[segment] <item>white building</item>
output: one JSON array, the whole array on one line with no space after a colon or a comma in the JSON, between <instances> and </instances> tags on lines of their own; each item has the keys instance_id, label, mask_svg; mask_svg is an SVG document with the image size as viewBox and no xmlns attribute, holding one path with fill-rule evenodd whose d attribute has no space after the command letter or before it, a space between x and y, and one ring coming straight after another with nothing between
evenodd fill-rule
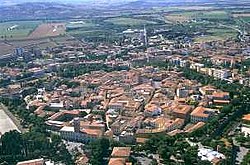
<instances>
[{"instance_id":1,"label":"white building","mask_svg":"<svg viewBox=\"0 0 250 165\"><path fill-rule=\"evenodd\" d=\"M219 159L220 160L227 158L222 154L216 151L214 151L210 149L204 148L202 148L198 150L198 156L199 156L201 160L206 160L211 162L212 163L216 161L216 163Z\"/></svg>"},{"instance_id":2,"label":"white building","mask_svg":"<svg viewBox=\"0 0 250 165\"><path fill-rule=\"evenodd\" d=\"M231 76L231 72L229 70L225 70L215 69L213 72L213 77L218 79L225 80L223 79L227 79Z\"/></svg>"}]
</instances>

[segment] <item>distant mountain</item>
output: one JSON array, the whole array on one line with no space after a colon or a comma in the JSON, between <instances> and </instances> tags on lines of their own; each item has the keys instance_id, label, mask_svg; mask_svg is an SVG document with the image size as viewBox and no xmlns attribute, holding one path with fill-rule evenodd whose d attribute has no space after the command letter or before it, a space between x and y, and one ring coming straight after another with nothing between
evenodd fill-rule
<instances>
[{"instance_id":1,"label":"distant mountain","mask_svg":"<svg viewBox=\"0 0 250 165\"><path fill-rule=\"evenodd\" d=\"M98 4L104 4L108 5L113 4L121 4L128 3L133 1L137 1L135 0L0 0L1 1L0 6L2 5L3 6L19 4L23 3L32 2L51 2L66 3L70 3L74 4L79 3Z\"/></svg>"},{"instance_id":2,"label":"distant mountain","mask_svg":"<svg viewBox=\"0 0 250 165\"><path fill-rule=\"evenodd\" d=\"M4 6L18 4L30 2L51 2L66 3L79 4L83 3L87 5L106 5L104 6L111 5L123 5L136 6L140 7L143 6L145 7L146 6L150 7L150 5L156 6L160 6L170 4L176 4L201 3L215 3L232 2L249 1L247 0L0 0L1 1L0 6Z\"/></svg>"}]
</instances>

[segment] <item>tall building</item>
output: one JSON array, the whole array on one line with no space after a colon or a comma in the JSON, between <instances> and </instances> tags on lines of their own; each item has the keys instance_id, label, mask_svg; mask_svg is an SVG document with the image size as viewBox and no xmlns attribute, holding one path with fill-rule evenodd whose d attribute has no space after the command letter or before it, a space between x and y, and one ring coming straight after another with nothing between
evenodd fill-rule
<instances>
[{"instance_id":1,"label":"tall building","mask_svg":"<svg viewBox=\"0 0 250 165\"><path fill-rule=\"evenodd\" d=\"M80 118L74 118L73 125L74 123L74 131L76 132L80 132Z\"/></svg>"},{"instance_id":2,"label":"tall building","mask_svg":"<svg viewBox=\"0 0 250 165\"><path fill-rule=\"evenodd\" d=\"M144 33L143 37L144 35L144 41L143 39L144 45L145 46L149 45L148 44L147 31L145 26L144 27L144 31L143 29Z\"/></svg>"}]
</instances>

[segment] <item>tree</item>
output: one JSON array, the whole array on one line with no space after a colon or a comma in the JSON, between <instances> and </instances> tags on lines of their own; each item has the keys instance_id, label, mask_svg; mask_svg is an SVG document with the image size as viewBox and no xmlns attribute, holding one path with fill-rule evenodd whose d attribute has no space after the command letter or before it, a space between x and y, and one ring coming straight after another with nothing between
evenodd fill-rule
<instances>
[{"instance_id":1,"label":"tree","mask_svg":"<svg viewBox=\"0 0 250 165\"><path fill-rule=\"evenodd\" d=\"M15 131L11 131L6 133L1 137L2 149L2 153L6 155L18 155L22 154L23 144L23 139L21 135L18 131L14 130Z\"/></svg>"},{"instance_id":2,"label":"tree","mask_svg":"<svg viewBox=\"0 0 250 165\"><path fill-rule=\"evenodd\" d=\"M80 117L82 117L82 118L88 115L88 113L84 111L81 111L80 113Z\"/></svg>"},{"instance_id":3,"label":"tree","mask_svg":"<svg viewBox=\"0 0 250 165\"><path fill-rule=\"evenodd\" d=\"M93 164L98 165L102 165L107 163L104 159L104 157L108 157L109 155L109 150L108 150L110 146L109 140L104 138L103 139L99 139L95 141L90 143L89 146L89 147L91 151L90 163Z\"/></svg>"},{"instance_id":4,"label":"tree","mask_svg":"<svg viewBox=\"0 0 250 165\"><path fill-rule=\"evenodd\" d=\"M250 151L246 154L248 155L245 155L242 163L240 164L243 165L249 165L250 161Z\"/></svg>"}]
</instances>

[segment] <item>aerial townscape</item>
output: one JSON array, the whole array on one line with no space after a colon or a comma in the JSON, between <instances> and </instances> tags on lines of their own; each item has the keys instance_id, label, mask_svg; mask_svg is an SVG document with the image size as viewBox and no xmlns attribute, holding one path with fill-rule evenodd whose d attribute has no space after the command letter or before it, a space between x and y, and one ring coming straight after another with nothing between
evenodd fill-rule
<instances>
[{"instance_id":1,"label":"aerial townscape","mask_svg":"<svg viewBox=\"0 0 250 165\"><path fill-rule=\"evenodd\" d=\"M250 0L78 0L1 0L0 5L0 165L250 165Z\"/></svg>"}]
</instances>

